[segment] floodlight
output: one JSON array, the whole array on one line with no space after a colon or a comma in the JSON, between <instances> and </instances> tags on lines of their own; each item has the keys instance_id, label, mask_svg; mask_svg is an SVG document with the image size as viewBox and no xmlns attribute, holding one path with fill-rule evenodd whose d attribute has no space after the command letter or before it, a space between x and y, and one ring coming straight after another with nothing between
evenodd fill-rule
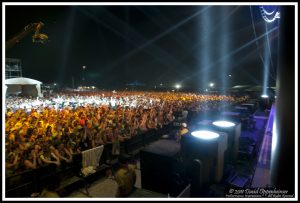
<instances>
[{"instance_id":1,"label":"floodlight","mask_svg":"<svg viewBox=\"0 0 300 203\"><path fill-rule=\"evenodd\" d=\"M192 136L202 139L209 140L217 138L220 136L219 134L211 131L201 130L199 131L195 131L191 133Z\"/></svg>"},{"instance_id":2,"label":"floodlight","mask_svg":"<svg viewBox=\"0 0 300 203\"><path fill-rule=\"evenodd\" d=\"M221 120L223 121L217 121L213 122L213 125L220 127L228 128L231 127L235 126L235 123L234 123L227 121Z\"/></svg>"}]
</instances>

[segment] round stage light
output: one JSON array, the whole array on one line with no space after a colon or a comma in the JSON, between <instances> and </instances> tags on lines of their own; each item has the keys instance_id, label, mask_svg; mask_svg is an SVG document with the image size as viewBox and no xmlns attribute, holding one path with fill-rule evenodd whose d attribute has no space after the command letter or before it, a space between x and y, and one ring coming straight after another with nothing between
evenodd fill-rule
<instances>
[{"instance_id":1,"label":"round stage light","mask_svg":"<svg viewBox=\"0 0 300 203\"><path fill-rule=\"evenodd\" d=\"M181 88L181 85L180 84L176 84L175 87L177 89Z\"/></svg>"},{"instance_id":2,"label":"round stage light","mask_svg":"<svg viewBox=\"0 0 300 203\"><path fill-rule=\"evenodd\" d=\"M213 122L213 125L220 127L228 128L231 127L235 126L235 123L234 123L227 121L217 121Z\"/></svg>"},{"instance_id":3,"label":"round stage light","mask_svg":"<svg viewBox=\"0 0 300 203\"><path fill-rule=\"evenodd\" d=\"M263 98L268 98L268 95L264 94L260 96Z\"/></svg>"},{"instance_id":4,"label":"round stage light","mask_svg":"<svg viewBox=\"0 0 300 203\"><path fill-rule=\"evenodd\" d=\"M211 131L201 130L199 131L195 131L191 133L192 136L202 139L209 140L214 139L219 137L219 134Z\"/></svg>"}]
</instances>

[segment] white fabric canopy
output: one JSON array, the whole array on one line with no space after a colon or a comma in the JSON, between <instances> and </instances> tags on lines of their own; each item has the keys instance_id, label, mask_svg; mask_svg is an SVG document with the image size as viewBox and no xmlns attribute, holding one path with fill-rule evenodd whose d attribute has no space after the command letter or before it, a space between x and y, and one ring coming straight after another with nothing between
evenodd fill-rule
<instances>
[{"instance_id":1,"label":"white fabric canopy","mask_svg":"<svg viewBox=\"0 0 300 203\"><path fill-rule=\"evenodd\" d=\"M16 78L6 79L5 82L5 87L6 85L5 93L20 92L22 92L26 94L27 95L34 96L43 97L42 93L41 92L41 86L42 82L33 79L22 77L18 77L20 78ZM34 89L38 90L35 93ZM34 88L29 88L31 87L36 87Z\"/></svg>"}]
</instances>

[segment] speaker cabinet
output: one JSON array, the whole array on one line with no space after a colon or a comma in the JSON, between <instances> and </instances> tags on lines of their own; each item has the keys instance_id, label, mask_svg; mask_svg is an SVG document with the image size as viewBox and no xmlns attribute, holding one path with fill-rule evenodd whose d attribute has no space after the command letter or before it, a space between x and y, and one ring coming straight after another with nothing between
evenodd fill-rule
<instances>
[{"instance_id":1,"label":"speaker cabinet","mask_svg":"<svg viewBox=\"0 0 300 203\"><path fill-rule=\"evenodd\" d=\"M142 188L152 191L158 192L164 194L168 194L173 197L175 197L179 195L183 189L187 186L187 182L185 178L184 168L181 162L178 157L180 150L180 144L173 140L158 140L145 148L140 152L141 174L141 180Z\"/></svg>"}]
</instances>

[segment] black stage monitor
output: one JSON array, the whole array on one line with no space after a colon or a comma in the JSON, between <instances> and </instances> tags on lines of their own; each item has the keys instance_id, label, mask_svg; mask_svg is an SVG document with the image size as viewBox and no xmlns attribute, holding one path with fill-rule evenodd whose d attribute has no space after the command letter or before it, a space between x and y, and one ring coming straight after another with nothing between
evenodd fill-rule
<instances>
[{"instance_id":1,"label":"black stage monitor","mask_svg":"<svg viewBox=\"0 0 300 203\"><path fill-rule=\"evenodd\" d=\"M201 182L200 186L204 187L209 185L215 182L219 182L222 179L224 166L224 153L227 148L227 134L225 133L213 131L203 130L192 131L188 136L182 136L181 147L181 151L183 159L186 165L189 165L196 159L200 160L201 164L200 176Z\"/></svg>"},{"instance_id":2,"label":"black stage monitor","mask_svg":"<svg viewBox=\"0 0 300 203\"><path fill-rule=\"evenodd\" d=\"M142 188L152 191L158 192L164 194L168 194L173 197L178 196L187 185L187 182L184 176L184 167L182 163L179 158L180 152L180 143L174 140L159 140L154 142L140 151L141 175L141 180Z\"/></svg>"}]
</instances>

